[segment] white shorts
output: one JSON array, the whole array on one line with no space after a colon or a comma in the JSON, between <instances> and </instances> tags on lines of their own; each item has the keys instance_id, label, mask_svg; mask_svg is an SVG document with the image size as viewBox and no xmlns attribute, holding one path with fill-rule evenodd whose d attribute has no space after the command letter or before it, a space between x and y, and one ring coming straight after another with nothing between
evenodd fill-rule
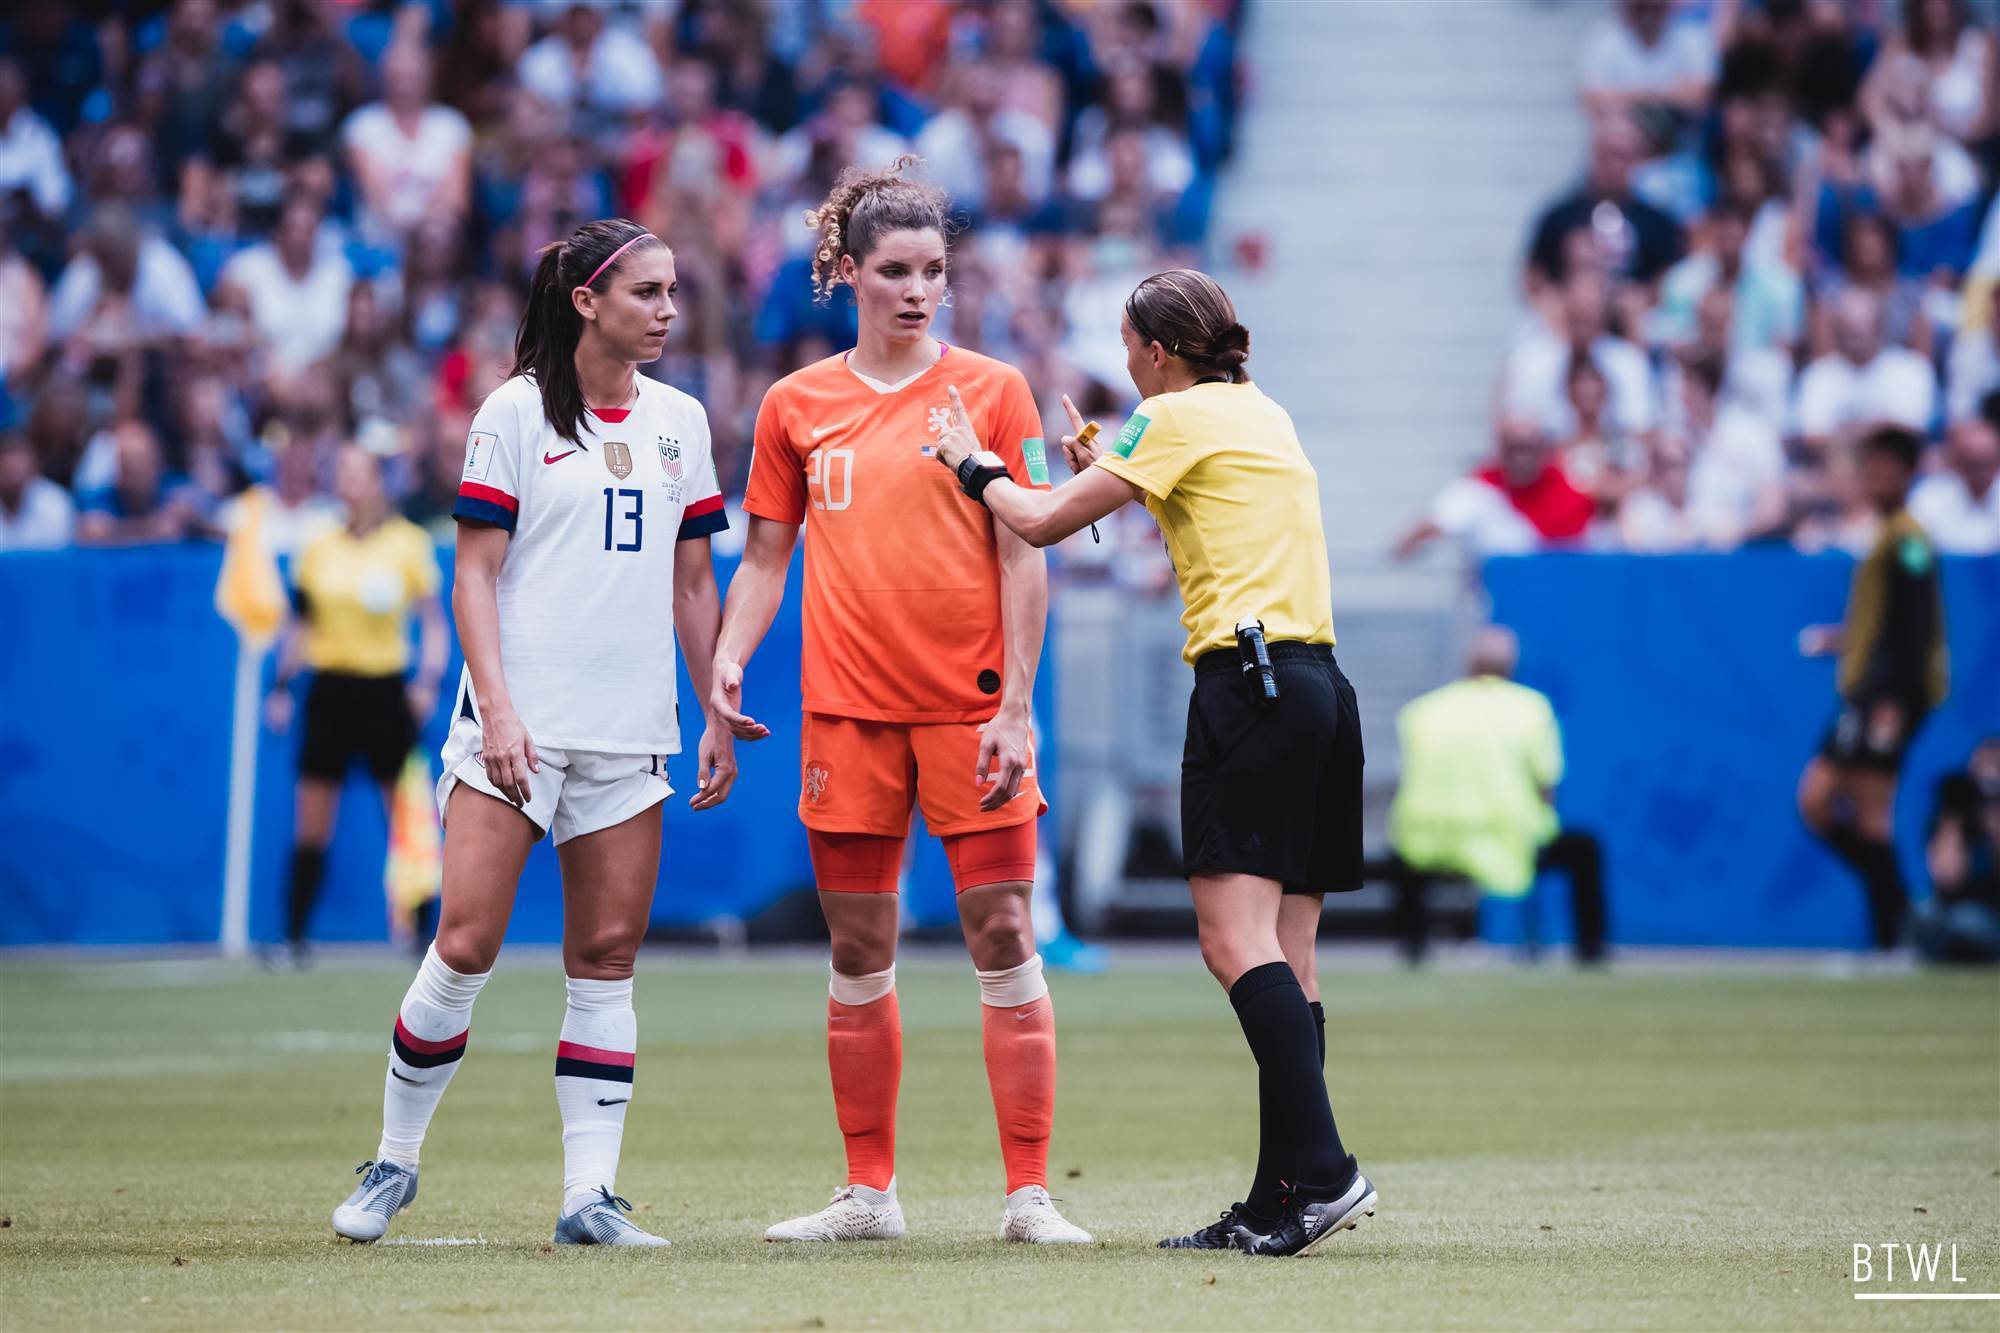
<instances>
[{"instance_id":1,"label":"white shorts","mask_svg":"<svg viewBox=\"0 0 2000 1333\"><path fill-rule=\"evenodd\" d=\"M556 844L622 823L671 796L665 755L618 754L537 747L540 771L528 773L529 801L523 812L541 833L551 834ZM477 721L463 715L455 719L442 753L443 774L436 789L441 820L453 787L461 782L496 799L507 799L489 780L482 759L482 731Z\"/></svg>"}]
</instances>

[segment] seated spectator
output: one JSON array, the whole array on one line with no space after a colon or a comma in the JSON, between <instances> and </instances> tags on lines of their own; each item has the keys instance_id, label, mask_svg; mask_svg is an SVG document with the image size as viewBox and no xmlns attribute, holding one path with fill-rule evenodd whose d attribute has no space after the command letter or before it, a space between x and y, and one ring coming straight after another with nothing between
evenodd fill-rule
<instances>
[{"instance_id":1,"label":"seated spectator","mask_svg":"<svg viewBox=\"0 0 2000 1333\"><path fill-rule=\"evenodd\" d=\"M1776 348L1739 348L1733 338L1735 299L1733 290L1719 286L1711 288L1697 304L1694 341L1681 347L1668 361L1662 378L1663 419L1667 429L1686 431L1681 409L1686 397L1682 367L1693 357L1712 357L1723 365L1723 400L1758 413L1776 430L1788 422L1794 375L1791 355Z\"/></svg>"},{"instance_id":2,"label":"seated spectator","mask_svg":"<svg viewBox=\"0 0 2000 1333\"><path fill-rule=\"evenodd\" d=\"M1679 258L1683 245L1680 226L1670 216L1633 195L1630 177L1643 152L1644 137L1629 115L1611 114L1598 121L1592 133L1588 172L1581 188L1548 206L1535 224L1529 255L1531 285L1561 282L1566 275L1564 244L1571 233L1582 230L1596 238L1610 273L1618 280L1651 283Z\"/></svg>"},{"instance_id":3,"label":"seated spectator","mask_svg":"<svg viewBox=\"0 0 2000 1333\"><path fill-rule=\"evenodd\" d=\"M1982 201L1975 191L1947 195L1940 185L1939 157L1944 153L1963 154L1956 144L1940 138L1930 126L1918 123L1879 132L1869 148L1870 181L1875 203L1898 231L1899 268L1914 278L1954 284L1970 268L1977 242Z\"/></svg>"},{"instance_id":4,"label":"seated spectator","mask_svg":"<svg viewBox=\"0 0 2000 1333\"><path fill-rule=\"evenodd\" d=\"M1626 496L1617 516L1618 543L1626 550L1645 553L1663 553L1694 549L1704 544L1699 518L1691 506L1689 451L1683 442L1669 436L1656 442L1651 451L1651 460L1643 481Z\"/></svg>"},{"instance_id":5,"label":"seated spectator","mask_svg":"<svg viewBox=\"0 0 2000 1333\"><path fill-rule=\"evenodd\" d=\"M1065 111L1065 91L1060 73L1042 58L1042 28L1035 0L999 0L989 8L982 46L983 56L1000 71L1003 107L1036 116L1053 133L1061 128Z\"/></svg>"},{"instance_id":6,"label":"seated spectator","mask_svg":"<svg viewBox=\"0 0 2000 1333\"><path fill-rule=\"evenodd\" d=\"M1936 808L1926 845L1926 862L1934 890L1930 900L1917 906L1913 939L1919 954L1931 962L1985 964L2000 962L2000 737L1989 737L1976 748L1965 771L1947 776L1939 782Z\"/></svg>"},{"instance_id":7,"label":"seated spectator","mask_svg":"<svg viewBox=\"0 0 2000 1333\"><path fill-rule=\"evenodd\" d=\"M206 535L206 521L210 500L184 476L166 470L158 439L145 423L132 419L114 427L114 472L111 484L79 496L77 537L80 543L102 545L179 541Z\"/></svg>"},{"instance_id":8,"label":"seated spectator","mask_svg":"<svg viewBox=\"0 0 2000 1333\"><path fill-rule=\"evenodd\" d=\"M1579 963L1602 962L1607 937L1601 851L1594 835L1563 827L1552 802L1565 767L1560 729L1548 696L1512 680L1520 649L1514 634L1502 626L1488 626L1475 637L1464 678L1418 697L1400 709L1395 720L1401 755L1401 775L1389 817L1389 837L1397 862L1397 911L1405 958L1419 962L1427 944L1426 892L1430 879L1440 874L1465 876L1490 897L1521 904L1526 937L1532 952L1539 940L1531 894L1537 876L1552 868L1564 871L1570 883L1575 952Z\"/></svg>"},{"instance_id":9,"label":"seated spectator","mask_svg":"<svg viewBox=\"0 0 2000 1333\"><path fill-rule=\"evenodd\" d=\"M1639 435L1653 428L1657 420L1654 375L1645 354L1634 344L1612 333L1607 326L1609 311L1607 284L1599 274L1578 270L1563 285L1555 317L1558 327L1538 323L1519 339L1503 370L1502 399L1506 413L1538 422L1545 433L1559 439L1568 437L1576 426L1565 394L1570 367L1575 356L1584 355L1597 366L1609 388L1609 420L1614 429L1626 435Z\"/></svg>"},{"instance_id":10,"label":"seated spectator","mask_svg":"<svg viewBox=\"0 0 2000 1333\"><path fill-rule=\"evenodd\" d=\"M1899 85L1914 85L1918 102L1914 109L1947 134L1962 142L1971 142L1987 125L1988 98L1995 74L1993 41L1969 15L1965 0L1903 0L1901 32L1893 30L1877 55L1862 93L1862 103L1871 120L1879 126L1901 110L1892 105Z\"/></svg>"},{"instance_id":11,"label":"seated spectator","mask_svg":"<svg viewBox=\"0 0 2000 1333\"><path fill-rule=\"evenodd\" d=\"M310 198L299 194L287 202L272 240L246 250L230 261L220 277L218 300L239 296L245 303L269 372L288 379L327 358L341 342L347 314L349 291L354 282L353 272L339 245L322 236L320 206Z\"/></svg>"},{"instance_id":12,"label":"seated spectator","mask_svg":"<svg viewBox=\"0 0 2000 1333\"><path fill-rule=\"evenodd\" d=\"M1989 555L2000 553L2000 455L2000 394L1989 394L1982 412L1953 423L1944 445L1944 467L1921 478L1912 489L1907 509L1941 551L1954 554Z\"/></svg>"},{"instance_id":13,"label":"seated spectator","mask_svg":"<svg viewBox=\"0 0 2000 1333\"><path fill-rule=\"evenodd\" d=\"M2000 283L1985 286L1979 295L1989 307L1988 318L1975 326L1963 330L1952 340L1946 371L1947 422L1965 421L1976 414L1986 397L2000 387L2000 318L1994 318L1993 310L2000 307Z\"/></svg>"},{"instance_id":14,"label":"seated spectator","mask_svg":"<svg viewBox=\"0 0 2000 1333\"><path fill-rule=\"evenodd\" d=\"M470 125L458 111L432 101L430 55L420 47L403 42L389 48L382 61L383 100L358 109L349 116L341 132L348 163L359 188L363 226L375 240L407 238L419 224L429 219L462 220L470 203Z\"/></svg>"},{"instance_id":15,"label":"seated spectator","mask_svg":"<svg viewBox=\"0 0 2000 1333\"><path fill-rule=\"evenodd\" d=\"M907 139L879 121L879 100L870 85L855 81L834 81L821 111L781 137L773 151L773 176L779 181L796 189L807 176L815 161L823 157L837 164L851 163L873 169L886 169L911 149Z\"/></svg>"},{"instance_id":16,"label":"seated spectator","mask_svg":"<svg viewBox=\"0 0 2000 1333\"><path fill-rule=\"evenodd\" d=\"M547 103L576 111L617 114L656 107L665 99L665 78L655 53L642 37L617 24L606 24L600 6L574 2L565 9L554 30L524 51L516 71L521 87Z\"/></svg>"},{"instance_id":17,"label":"seated spectator","mask_svg":"<svg viewBox=\"0 0 2000 1333\"><path fill-rule=\"evenodd\" d=\"M11 230L0 222L0 384L38 365L47 344L48 301L46 289L39 273L14 246Z\"/></svg>"},{"instance_id":18,"label":"seated spectator","mask_svg":"<svg viewBox=\"0 0 2000 1333\"><path fill-rule=\"evenodd\" d=\"M1663 279L1659 304L1651 325L1655 342L1674 348L1694 340L1700 299L1716 286L1728 287L1734 296L1731 344L1741 349L1788 348L1800 340L1804 318L1803 284L1791 268L1761 260L1746 260L1745 247L1751 221L1750 212L1734 202L1720 203L1709 215L1704 244L1669 270Z\"/></svg>"},{"instance_id":19,"label":"seated spectator","mask_svg":"<svg viewBox=\"0 0 2000 1333\"><path fill-rule=\"evenodd\" d=\"M1601 513L1615 509L1618 496L1623 493L1623 479L1633 461L1634 442L1606 419L1610 392L1602 371L1587 355L1573 355L1567 375L1566 392L1574 423L1571 434L1558 445L1556 460L1561 471L1580 489L1594 498Z\"/></svg>"},{"instance_id":20,"label":"seated spectator","mask_svg":"<svg viewBox=\"0 0 2000 1333\"><path fill-rule=\"evenodd\" d=\"M1024 188L1032 199L1045 200L1052 191L1055 137L1048 125L1030 113L1006 107L1004 73L999 66L983 60L957 65L949 80L949 103L932 118L915 140L915 150L925 161L927 175L950 194L955 206L978 212L984 205L984 174L981 169L986 150L998 141L1012 146L1021 156Z\"/></svg>"},{"instance_id":21,"label":"seated spectator","mask_svg":"<svg viewBox=\"0 0 2000 1333\"><path fill-rule=\"evenodd\" d=\"M1148 180L1153 191L1178 197L1195 180L1195 164L1186 138L1185 91L1176 72L1162 64L1148 64L1136 58L1117 63L1107 78L1103 103L1087 106L1076 118L1067 181L1069 195L1082 201L1096 201L1105 197L1113 185L1108 143L1118 130L1131 130L1143 137Z\"/></svg>"},{"instance_id":22,"label":"seated spectator","mask_svg":"<svg viewBox=\"0 0 2000 1333\"><path fill-rule=\"evenodd\" d=\"M366 72L358 52L334 25L338 10L331 6L292 0L271 6L269 24L254 48L253 59L275 63L282 76L283 93L280 118L275 127L284 138L290 153L318 156L332 153L342 114L358 103Z\"/></svg>"},{"instance_id":23,"label":"seated spectator","mask_svg":"<svg viewBox=\"0 0 2000 1333\"><path fill-rule=\"evenodd\" d=\"M1703 115L1716 77L1718 61L1713 37L1705 22L1674 21L1672 0L1619 0L1616 13L1600 16L1584 39L1580 64L1581 96L1586 112L1593 116L1620 114L1643 108L1664 108L1686 121Z\"/></svg>"},{"instance_id":24,"label":"seated spectator","mask_svg":"<svg viewBox=\"0 0 2000 1333\"><path fill-rule=\"evenodd\" d=\"M1934 343L1933 328L1925 314L1922 284L1902 273L1899 261L1900 236L1893 223L1878 213L1850 213L1844 227L1839 266L1818 284L1811 316L1811 353L1817 358L1833 351L1832 312L1842 291L1853 289L1868 291L1877 297L1884 311L1886 340L1930 357Z\"/></svg>"},{"instance_id":25,"label":"seated spectator","mask_svg":"<svg viewBox=\"0 0 2000 1333\"><path fill-rule=\"evenodd\" d=\"M314 536L341 523L340 504L319 489L318 460L315 448L304 440L283 440L277 445L272 476L268 483L249 488L222 505L218 526L225 532L233 530L240 519L245 498L254 491L268 497L263 510L262 538L275 554L284 557L296 556Z\"/></svg>"},{"instance_id":26,"label":"seated spectator","mask_svg":"<svg viewBox=\"0 0 2000 1333\"><path fill-rule=\"evenodd\" d=\"M292 136L286 129L286 91L283 68L273 60L253 60L241 70L233 95L212 130L208 155L234 199L236 216L245 232L260 236L275 227L293 172L301 163L314 159L319 147L311 138Z\"/></svg>"},{"instance_id":27,"label":"seated spectator","mask_svg":"<svg viewBox=\"0 0 2000 1333\"><path fill-rule=\"evenodd\" d=\"M70 544L75 528L75 510L72 500L61 485L40 474L36 456L23 435L10 433L0 436L0 551L61 548Z\"/></svg>"},{"instance_id":28,"label":"seated spectator","mask_svg":"<svg viewBox=\"0 0 2000 1333\"><path fill-rule=\"evenodd\" d=\"M1680 378L1681 408L1675 439L1684 449L1688 511L1701 544L1716 549L1731 549L1775 523L1781 514L1786 460L1777 424L1762 413L1725 395L1723 360L1713 353L1699 353L1682 358Z\"/></svg>"},{"instance_id":29,"label":"seated spectator","mask_svg":"<svg viewBox=\"0 0 2000 1333\"><path fill-rule=\"evenodd\" d=\"M164 237L141 230L129 207L110 203L95 210L84 229L81 250L64 268L50 297L49 333L60 341L80 335L102 347L140 345L194 332L202 322L206 309L191 266Z\"/></svg>"},{"instance_id":30,"label":"seated spectator","mask_svg":"<svg viewBox=\"0 0 2000 1333\"><path fill-rule=\"evenodd\" d=\"M17 195L26 200L35 215L50 222L59 219L69 205L72 185L59 138L46 121L28 105L26 83L20 65L11 57L0 57L0 202Z\"/></svg>"},{"instance_id":31,"label":"seated spectator","mask_svg":"<svg viewBox=\"0 0 2000 1333\"><path fill-rule=\"evenodd\" d=\"M1884 307L1871 292L1850 287L1836 298L1832 315L1833 352L1812 362L1800 376L1795 413L1795 430L1810 451L1822 454L1835 435L1854 427L1893 422L1921 433L1929 429L1937 397L1936 376L1928 360L1912 350L1884 344Z\"/></svg>"},{"instance_id":32,"label":"seated spectator","mask_svg":"<svg viewBox=\"0 0 2000 1333\"><path fill-rule=\"evenodd\" d=\"M1596 508L1590 497L1576 488L1557 466L1549 438L1536 422L1509 418L1498 426L1495 459L1467 476L1447 483L1432 505L1429 515L1406 533L1393 550L1396 559L1409 559L1440 537L1450 538L1473 556L1525 552L1545 544L1573 543L1584 537Z\"/></svg>"}]
</instances>

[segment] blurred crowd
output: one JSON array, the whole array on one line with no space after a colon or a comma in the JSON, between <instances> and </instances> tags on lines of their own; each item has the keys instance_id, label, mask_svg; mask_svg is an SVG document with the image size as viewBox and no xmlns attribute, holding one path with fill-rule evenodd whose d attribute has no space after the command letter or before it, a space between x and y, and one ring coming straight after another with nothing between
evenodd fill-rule
<instances>
[{"instance_id":1,"label":"blurred crowd","mask_svg":"<svg viewBox=\"0 0 2000 1333\"><path fill-rule=\"evenodd\" d=\"M1580 56L1580 102L1590 125L1587 169L1536 218L1524 267L1531 314L1497 375L1492 453L1471 473L1448 484L1401 546L1405 554L1445 537L1479 554L1562 546L1654 552L1729 549L1756 542L1865 552L1880 521L1858 489L1853 442L1872 425L1900 422L1931 441L1910 509L1945 552L2000 552L2000 210L1990 206L2000 167L2000 112L1992 6L1960 0L1614 0L1587 34Z\"/></svg>"},{"instance_id":2,"label":"blurred crowd","mask_svg":"<svg viewBox=\"0 0 2000 1333\"><path fill-rule=\"evenodd\" d=\"M814 303L802 217L845 165L919 155L965 216L939 336L1014 362L1050 403L1067 390L1087 412L1113 412L1130 398L1116 327L1124 295L1148 272L1199 259L1216 172L1233 149L1239 0L661 0L564 4L477 0L205 0L97 5L38 0L0 16L0 549L207 539L227 529L246 488L267 488L266 533L285 552L340 513L330 493L334 456L348 442L375 453L404 512L444 536L472 411L505 374L535 250L596 216L632 216L676 251L680 314L661 360L645 369L707 405L725 494L740 494L757 402L775 377L852 343L852 301Z\"/></svg>"}]
</instances>

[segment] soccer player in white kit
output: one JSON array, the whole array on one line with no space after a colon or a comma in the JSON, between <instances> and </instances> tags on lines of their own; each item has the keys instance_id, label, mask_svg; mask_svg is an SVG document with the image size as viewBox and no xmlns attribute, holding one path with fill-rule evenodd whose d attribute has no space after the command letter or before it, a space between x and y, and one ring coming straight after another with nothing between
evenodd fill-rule
<instances>
[{"instance_id":1,"label":"soccer player in white kit","mask_svg":"<svg viewBox=\"0 0 2000 1333\"><path fill-rule=\"evenodd\" d=\"M357 1188L332 1215L337 1234L372 1242L417 1195L418 1153L430 1119L465 1050L472 1006L497 957L526 855L545 832L556 841L564 888L567 1006L554 1061L565 1165L556 1243L667 1246L631 1222L614 1184L637 1047L631 978L658 874L668 757L681 751L672 640L677 636L704 712L721 609L707 539L726 525L703 407L688 395L637 374L637 365L658 358L674 313L674 256L660 240L627 219L593 221L542 252L517 338L514 374L485 400L471 427L459 496L454 612L466 663L437 793L445 827L440 927L395 1020L385 1083L382 1139ZM692 809L711 809L725 800L736 774L731 731L705 717Z\"/></svg>"}]
</instances>

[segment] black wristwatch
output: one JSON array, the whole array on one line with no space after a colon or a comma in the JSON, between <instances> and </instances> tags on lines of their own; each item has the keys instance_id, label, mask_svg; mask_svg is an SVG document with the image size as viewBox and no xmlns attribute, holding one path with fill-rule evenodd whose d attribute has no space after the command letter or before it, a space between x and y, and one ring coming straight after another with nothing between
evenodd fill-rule
<instances>
[{"instance_id":1,"label":"black wristwatch","mask_svg":"<svg viewBox=\"0 0 2000 1333\"><path fill-rule=\"evenodd\" d=\"M983 494L987 486L997 480L1008 479L1010 474L1003 460L995 452L980 450L969 455L956 467L956 475L965 494L973 500L984 504Z\"/></svg>"}]
</instances>

